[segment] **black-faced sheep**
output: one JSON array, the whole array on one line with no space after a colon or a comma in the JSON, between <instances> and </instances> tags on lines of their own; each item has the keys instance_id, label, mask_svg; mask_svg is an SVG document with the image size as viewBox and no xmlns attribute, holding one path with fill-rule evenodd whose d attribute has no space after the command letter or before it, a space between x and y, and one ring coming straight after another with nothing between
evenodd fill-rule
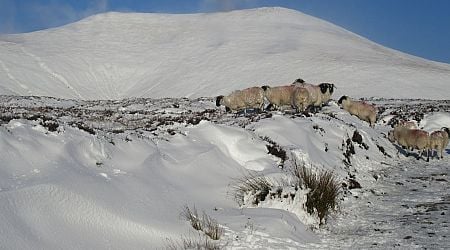
<instances>
[{"instance_id":1,"label":"black-faced sheep","mask_svg":"<svg viewBox=\"0 0 450 250\"><path fill-rule=\"evenodd\" d=\"M342 96L337 103L341 105L343 109L347 111L351 114L356 116L360 119L369 122L370 126L373 127L376 121L377 112L377 108L373 105L362 101L355 101L350 98L351 97L346 96Z\"/></svg>"},{"instance_id":2,"label":"black-faced sheep","mask_svg":"<svg viewBox=\"0 0 450 250\"><path fill-rule=\"evenodd\" d=\"M264 106L264 90L259 87L251 87L246 89L233 91L232 93L226 96L221 95L216 97L216 106L224 105L227 112L232 111L238 111L244 109L257 109L261 110Z\"/></svg>"},{"instance_id":3,"label":"black-faced sheep","mask_svg":"<svg viewBox=\"0 0 450 250\"><path fill-rule=\"evenodd\" d=\"M430 137L429 133L423 130L417 129L410 129L401 125L397 125L393 130L389 132L388 139L392 142L396 141L399 145L404 147L409 150L413 150L415 149L419 150L419 158L425 151L427 154L427 162L429 161L430 149Z\"/></svg>"},{"instance_id":4,"label":"black-faced sheep","mask_svg":"<svg viewBox=\"0 0 450 250\"><path fill-rule=\"evenodd\" d=\"M323 104L327 103L330 99L335 87L334 84L328 83L321 83L317 85L306 83L301 79L297 79L293 84L296 86L305 89L295 89L297 90L293 97L293 106L299 109L305 109L308 107L322 107ZM308 94L308 96L305 95Z\"/></svg>"},{"instance_id":5,"label":"black-faced sheep","mask_svg":"<svg viewBox=\"0 0 450 250\"><path fill-rule=\"evenodd\" d=\"M432 132L430 135L430 150L436 150L436 154L439 159L439 154L438 154L440 151L440 158L443 159L443 150L445 149L449 142L450 132L449 128L444 127L442 130Z\"/></svg>"}]
</instances>

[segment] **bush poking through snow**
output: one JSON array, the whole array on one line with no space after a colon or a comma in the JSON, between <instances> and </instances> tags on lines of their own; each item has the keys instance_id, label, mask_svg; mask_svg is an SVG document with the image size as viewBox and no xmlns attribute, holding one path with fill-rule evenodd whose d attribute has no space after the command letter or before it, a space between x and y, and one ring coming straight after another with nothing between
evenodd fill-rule
<instances>
[{"instance_id":1,"label":"bush poking through snow","mask_svg":"<svg viewBox=\"0 0 450 250\"><path fill-rule=\"evenodd\" d=\"M252 174L248 174L237 180L236 183L233 187L234 198L239 205L243 205L247 203L245 199L248 194L250 194L252 198L251 202L253 206L254 205L258 205L260 202L265 200L270 191L273 187L273 184L269 182L269 180L264 176L257 176Z\"/></svg>"},{"instance_id":2,"label":"bush poking through snow","mask_svg":"<svg viewBox=\"0 0 450 250\"><path fill-rule=\"evenodd\" d=\"M297 177L299 186L310 190L307 195L306 207L309 214L317 213L321 225L323 224L328 214L337 207L338 197L341 187L336 177L333 172L326 170L317 173L314 171L303 166L298 166L296 162L294 162L294 175Z\"/></svg>"},{"instance_id":3,"label":"bush poking through snow","mask_svg":"<svg viewBox=\"0 0 450 250\"><path fill-rule=\"evenodd\" d=\"M196 230L201 231L211 239L214 240L219 240L221 236L222 236L224 231L223 229L217 221L209 216L204 212L201 218L200 217L195 207L191 209L186 205L183 210L181 214L183 218L190 222L192 227Z\"/></svg>"}]
</instances>

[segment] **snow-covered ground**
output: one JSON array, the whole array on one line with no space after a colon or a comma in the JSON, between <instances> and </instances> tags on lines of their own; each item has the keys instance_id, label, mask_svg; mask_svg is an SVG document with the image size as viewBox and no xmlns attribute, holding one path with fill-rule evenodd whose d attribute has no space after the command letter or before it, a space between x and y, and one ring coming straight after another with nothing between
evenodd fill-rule
<instances>
[{"instance_id":1,"label":"snow-covered ground","mask_svg":"<svg viewBox=\"0 0 450 250\"><path fill-rule=\"evenodd\" d=\"M25 34L0 35L0 222L0 249L161 249L179 245L183 241L205 240L205 233L193 229L183 214L187 207L203 212L218 222L224 234L211 244L230 249L263 249L450 248L448 234L450 150L447 146L443 160L432 159L430 163L405 156L405 151L387 140L385 136L398 119L413 119L423 129L431 131L450 126L450 103L449 99L450 65L426 60L388 49L327 22L298 12L281 8L263 8L222 13L178 15L133 13L108 13L96 15L62 27ZM331 82L337 86L332 101L317 114L305 115L275 111L258 114L228 114L214 105L214 96L250 86L287 84L300 77L312 83ZM320 226L317 213L309 214L304 206L309 190L296 186L291 171L296 163L317 171L331 170L342 187L337 210L328 216L325 224ZM335 102L342 94L376 103L381 112L375 128L340 109ZM272 186L265 197L260 193L240 192L239 186L245 178L266 178Z\"/></svg>"},{"instance_id":2,"label":"snow-covered ground","mask_svg":"<svg viewBox=\"0 0 450 250\"><path fill-rule=\"evenodd\" d=\"M184 206L196 207L218 221L225 233L216 244L226 248L238 249L259 248L284 249L339 248L444 247L450 245L450 240L446 236L448 216L449 147L444 160L433 160L429 163L402 155L384 136L390 127L387 123L394 115L415 118L416 114L433 107L435 112L420 119L420 125L431 128L448 125L450 102L444 101L371 100L385 110L374 129L338 108L334 101L320 112L308 117L277 112L235 116L216 108L212 98L186 99L127 99L120 101L84 101L37 97L1 96L0 103L2 124L0 128L1 151L0 200L1 211L0 244L5 249L55 248L163 248L186 237L194 239L203 237L181 216ZM294 191L297 198L270 197L256 205L238 203L234 196L235 182L250 173L266 176L288 189L282 180L290 178L289 164L295 159L310 167L333 170L340 182L347 185L340 197L339 211L332 213L324 226L319 227L317 216L308 214L303 206L305 190ZM280 169L280 159L268 153L267 147L270 143L268 139L287 151L288 159ZM355 130L359 131L367 148L356 142L351 142L356 154L344 157L348 142ZM361 188L349 189L350 179L360 184Z\"/></svg>"},{"instance_id":3,"label":"snow-covered ground","mask_svg":"<svg viewBox=\"0 0 450 250\"><path fill-rule=\"evenodd\" d=\"M281 8L261 8L220 13L176 15L143 13L109 13L99 14L65 26L26 34L0 35L0 94L39 95L83 99L120 99L130 97L192 97L213 96L252 86L287 84L300 77L313 83L332 82L338 87L336 95L347 95L359 97L370 97L448 99L448 84L450 80L450 65L431 61L405 54L382 46L332 24L297 11Z\"/></svg>"}]
</instances>

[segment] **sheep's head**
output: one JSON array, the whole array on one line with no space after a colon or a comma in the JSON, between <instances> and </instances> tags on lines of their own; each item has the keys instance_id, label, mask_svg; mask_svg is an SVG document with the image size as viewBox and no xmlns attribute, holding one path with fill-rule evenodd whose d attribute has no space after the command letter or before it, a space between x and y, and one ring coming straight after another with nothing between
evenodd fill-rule
<instances>
[{"instance_id":1,"label":"sheep's head","mask_svg":"<svg viewBox=\"0 0 450 250\"><path fill-rule=\"evenodd\" d=\"M295 80L294 83L294 84L297 83L305 83L305 81L303 79L299 78Z\"/></svg>"},{"instance_id":2,"label":"sheep's head","mask_svg":"<svg viewBox=\"0 0 450 250\"><path fill-rule=\"evenodd\" d=\"M334 84L328 83L323 83L319 84L319 87L323 95L324 94L328 91L326 90L328 90L331 96L332 92L333 94L334 88Z\"/></svg>"},{"instance_id":3,"label":"sheep's head","mask_svg":"<svg viewBox=\"0 0 450 250\"><path fill-rule=\"evenodd\" d=\"M216 97L216 106L219 107L222 103L222 101L224 97L223 95L220 95Z\"/></svg>"},{"instance_id":4,"label":"sheep's head","mask_svg":"<svg viewBox=\"0 0 450 250\"><path fill-rule=\"evenodd\" d=\"M266 90L271 88L269 87L271 86L265 85L261 87L265 92Z\"/></svg>"},{"instance_id":5,"label":"sheep's head","mask_svg":"<svg viewBox=\"0 0 450 250\"><path fill-rule=\"evenodd\" d=\"M350 97L343 95L345 96L343 96L338 100L338 104L342 104L342 102L348 100L349 98Z\"/></svg>"}]
</instances>

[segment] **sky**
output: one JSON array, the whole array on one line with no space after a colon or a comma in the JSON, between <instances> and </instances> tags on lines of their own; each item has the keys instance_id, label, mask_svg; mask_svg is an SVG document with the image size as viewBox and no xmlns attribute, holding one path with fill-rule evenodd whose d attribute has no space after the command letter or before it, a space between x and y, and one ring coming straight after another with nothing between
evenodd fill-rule
<instances>
[{"instance_id":1,"label":"sky","mask_svg":"<svg viewBox=\"0 0 450 250\"><path fill-rule=\"evenodd\" d=\"M444 0L121 0L10 0L0 0L0 34L29 32L64 25L94 14L110 11L131 12L187 13L226 11L259 7L278 6L293 9L328 21L385 46L414 55L436 61L450 63L450 0Z\"/></svg>"}]
</instances>

